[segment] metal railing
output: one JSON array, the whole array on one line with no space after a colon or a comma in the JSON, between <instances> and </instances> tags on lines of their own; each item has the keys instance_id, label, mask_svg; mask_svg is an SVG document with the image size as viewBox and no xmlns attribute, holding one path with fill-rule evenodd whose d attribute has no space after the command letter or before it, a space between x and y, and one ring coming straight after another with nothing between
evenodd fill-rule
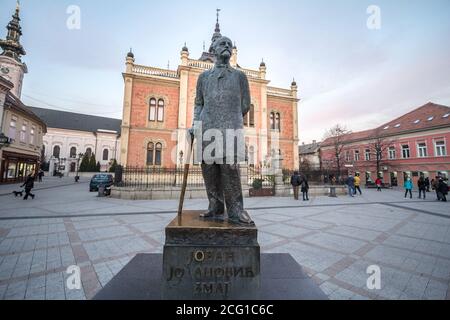
<instances>
[{"instance_id":1,"label":"metal railing","mask_svg":"<svg viewBox=\"0 0 450 320\"><path fill-rule=\"evenodd\" d=\"M249 166L247 169L247 173L248 183L249 187L258 188L268 189L276 187L275 186L275 175L269 173L271 172L265 172L264 168L256 167Z\"/></svg>"},{"instance_id":2,"label":"metal railing","mask_svg":"<svg viewBox=\"0 0 450 320\"><path fill-rule=\"evenodd\" d=\"M337 177L337 173L326 170L295 170L299 172L300 177L306 177L307 181L308 181L309 185L340 185L345 183L345 180L348 175L348 173L344 171L341 174L341 181L338 181ZM290 185L290 180L293 174L294 174L294 170L291 170L283 169L283 181L284 185Z\"/></svg>"},{"instance_id":3,"label":"metal railing","mask_svg":"<svg viewBox=\"0 0 450 320\"><path fill-rule=\"evenodd\" d=\"M181 187L183 180L184 167L172 168L148 167L147 168L137 167L119 167L115 174L119 177L115 182L116 187L122 187L144 189L166 188L173 187ZM189 173L187 185L191 187L203 187L204 183L201 168L199 167L191 167ZM118 170L120 173L116 174Z\"/></svg>"}]
</instances>

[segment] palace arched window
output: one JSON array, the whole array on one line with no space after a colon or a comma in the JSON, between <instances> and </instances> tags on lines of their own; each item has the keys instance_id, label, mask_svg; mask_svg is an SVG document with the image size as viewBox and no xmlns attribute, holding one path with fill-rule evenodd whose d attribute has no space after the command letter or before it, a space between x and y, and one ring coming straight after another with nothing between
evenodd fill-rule
<instances>
[{"instance_id":1,"label":"palace arched window","mask_svg":"<svg viewBox=\"0 0 450 320\"><path fill-rule=\"evenodd\" d=\"M161 166L162 162L162 145L161 143L157 143L156 145L155 154L155 165L160 166Z\"/></svg>"},{"instance_id":2,"label":"palace arched window","mask_svg":"<svg viewBox=\"0 0 450 320\"><path fill-rule=\"evenodd\" d=\"M276 113L272 112L270 114L270 129L275 130L275 114Z\"/></svg>"},{"instance_id":3,"label":"palace arched window","mask_svg":"<svg viewBox=\"0 0 450 320\"><path fill-rule=\"evenodd\" d=\"M156 121L156 108L157 108L156 104L156 100L155 98L151 98L150 100L149 113L149 121Z\"/></svg>"},{"instance_id":4,"label":"palace arched window","mask_svg":"<svg viewBox=\"0 0 450 320\"><path fill-rule=\"evenodd\" d=\"M158 122L163 122L164 120L164 113L165 105L164 100L160 99L158 101L158 109L157 118Z\"/></svg>"},{"instance_id":5,"label":"palace arched window","mask_svg":"<svg viewBox=\"0 0 450 320\"><path fill-rule=\"evenodd\" d=\"M149 166L154 164L154 143L150 142L147 147L147 165Z\"/></svg>"},{"instance_id":6,"label":"palace arched window","mask_svg":"<svg viewBox=\"0 0 450 320\"><path fill-rule=\"evenodd\" d=\"M255 127L255 109L253 103L250 107L249 116L249 126L251 127Z\"/></svg>"},{"instance_id":7,"label":"palace arched window","mask_svg":"<svg viewBox=\"0 0 450 320\"><path fill-rule=\"evenodd\" d=\"M104 149L103 152L103 161L106 161L110 159L108 159L109 157L109 151L108 149Z\"/></svg>"},{"instance_id":8,"label":"palace arched window","mask_svg":"<svg viewBox=\"0 0 450 320\"><path fill-rule=\"evenodd\" d=\"M255 112L254 105L252 104L249 111L244 117L244 126L249 127L255 127Z\"/></svg>"},{"instance_id":9,"label":"palace arched window","mask_svg":"<svg viewBox=\"0 0 450 320\"><path fill-rule=\"evenodd\" d=\"M54 146L53 151L53 157L58 158L59 160L60 154L60 147L58 146Z\"/></svg>"},{"instance_id":10,"label":"palace arched window","mask_svg":"<svg viewBox=\"0 0 450 320\"><path fill-rule=\"evenodd\" d=\"M85 154L89 157L91 157L92 153L92 149L91 148L87 148Z\"/></svg>"},{"instance_id":11,"label":"palace arched window","mask_svg":"<svg viewBox=\"0 0 450 320\"><path fill-rule=\"evenodd\" d=\"M70 158L76 158L76 154L77 152L76 147L71 147L70 152Z\"/></svg>"},{"instance_id":12,"label":"palace arched window","mask_svg":"<svg viewBox=\"0 0 450 320\"><path fill-rule=\"evenodd\" d=\"M280 113L276 113L275 116L275 130L280 131L281 131L281 118Z\"/></svg>"}]
</instances>

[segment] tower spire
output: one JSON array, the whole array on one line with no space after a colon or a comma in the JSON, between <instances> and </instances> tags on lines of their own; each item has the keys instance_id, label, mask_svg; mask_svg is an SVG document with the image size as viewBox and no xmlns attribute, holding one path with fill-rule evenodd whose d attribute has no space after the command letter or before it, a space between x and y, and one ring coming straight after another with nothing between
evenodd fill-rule
<instances>
[{"instance_id":1,"label":"tower spire","mask_svg":"<svg viewBox=\"0 0 450 320\"><path fill-rule=\"evenodd\" d=\"M2 55L10 57L21 63L21 56L27 54L20 43L20 38L22 34L22 30L20 24L20 3L21 2L17 1L15 13L12 17L12 19L7 26L7 33L6 40L0 40L0 46L3 50Z\"/></svg>"},{"instance_id":2,"label":"tower spire","mask_svg":"<svg viewBox=\"0 0 450 320\"><path fill-rule=\"evenodd\" d=\"M216 40L221 37L222 37L220 28L219 19L219 12L222 10L218 8L217 10L216 8L216 24L213 36L212 35L210 50L209 48L209 53L213 53L213 45Z\"/></svg>"},{"instance_id":3,"label":"tower spire","mask_svg":"<svg viewBox=\"0 0 450 320\"><path fill-rule=\"evenodd\" d=\"M221 33L220 32L219 17L219 11L220 13L221 9L216 9L217 13L216 24L215 32Z\"/></svg>"}]
</instances>

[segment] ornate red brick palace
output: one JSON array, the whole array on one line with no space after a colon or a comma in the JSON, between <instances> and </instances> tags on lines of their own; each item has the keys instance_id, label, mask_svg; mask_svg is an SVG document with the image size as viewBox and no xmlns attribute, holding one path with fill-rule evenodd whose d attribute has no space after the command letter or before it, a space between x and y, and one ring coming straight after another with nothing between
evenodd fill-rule
<instances>
[{"instance_id":1,"label":"ornate red brick palace","mask_svg":"<svg viewBox=\"0 0 450 320\"><path fill-rule=\"evenodd\" d=\"M170 168L182 163L187 150L185 135L186 129L191 128L197 79L202 72L214 66L214 56L211 51L203 53L199 59L191 59L189 50L185 45L181 52L181 63L176 70L162 69L135 64L134 53L128 53L126 60L126 70L123 74L125 84L121 144L121 164L127 166L157 166ZM245 72L249 80L252 102L251 111L244 120L247 152L250 164L263 165L271 162L271 154L281 154L283 167L292 169L299 167L298 152L297 85L294 81L289 89L269 87L270 81L266 79L266 65L262 61L258 70L243 69L237 62L238 49L234 47L230 65ZM220 28L217 21L213 41L220 36ZM278 144L272 141L272 136L277 136Z\"/></svg>"}]
</instances>

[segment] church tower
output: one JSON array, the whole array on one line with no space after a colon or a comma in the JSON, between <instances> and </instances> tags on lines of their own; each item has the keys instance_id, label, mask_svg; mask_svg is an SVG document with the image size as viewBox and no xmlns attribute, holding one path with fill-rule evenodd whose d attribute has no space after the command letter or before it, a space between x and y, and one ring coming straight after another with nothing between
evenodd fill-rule
<instances>
[{"instance_id":1,"label":"church tower","mask_svg":"<svg viewBox=\"0 0 450 320\"><path fill-rule=\"evenodd\" d=\"M21 61L21 57L26 54L25 50L20 43L20 38L22 35L22 29L21 31L19 12L20 14L20 6L18 1L15 12L12 19L7 26L7 35L5 40L0 39L0 46L3 51L0 55L0 75L14 84L14 87L11 91L16 97L21 98L21 93L24 74L28 72L26 64Z\"/></svg>"}]
</instances>

